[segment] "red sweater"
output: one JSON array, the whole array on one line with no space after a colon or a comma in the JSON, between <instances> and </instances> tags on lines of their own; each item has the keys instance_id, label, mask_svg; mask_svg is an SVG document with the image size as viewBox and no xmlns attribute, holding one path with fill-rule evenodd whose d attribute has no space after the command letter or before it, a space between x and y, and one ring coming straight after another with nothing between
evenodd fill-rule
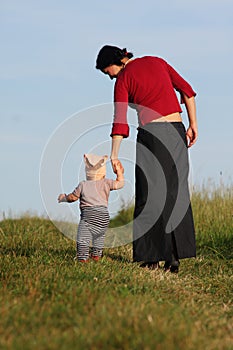
<instances>
[{"instance_id":1,"label":"red sweater","mask_svg":"<svg viewBox=\"0 0 233 350\"><path fill-rule=\"evenodd\" d=\"M158 57L147 56L135 59L129 62L119 74L115 83L114 92L114 118L111 136L116 135L121 135L128 138L129 132L129 127L127 121L127 112L128 104L137 111L139 125L142 126L154 120L172 113L178 112L182 112L182 110L174 90L180 91L182 103L182 95L184 94L191 97L196 95L191 86L164 60Z\"/></svg>"}]
</instances>

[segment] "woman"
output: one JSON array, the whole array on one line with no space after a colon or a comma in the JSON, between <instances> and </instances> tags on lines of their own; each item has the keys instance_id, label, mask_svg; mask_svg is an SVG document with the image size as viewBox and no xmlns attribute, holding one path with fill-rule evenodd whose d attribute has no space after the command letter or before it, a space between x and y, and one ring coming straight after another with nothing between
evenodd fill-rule
<instances>
[{"instance_id":1,"label":"woman","mask_svg":"<svg viewBox=\"0 0 233 350\"><path fill-rule=\"evenodd\" d=\"M114 118L111 135L112 139L111 159L113 171L118 160L118 156L121 140L129 136L129 127L127 121L127 108L129 104L137 111L139 124L136 149L135 186L135 202L133 240L133 261L142 262L141 266L153 269L159 268L159 261L165 261L164 271L178 272L179 264L179 259L195 257L196 252L194 226L188 188L188 155L187 148L192 146L197 141L197 128L195 98L196 94L188 83L164 60L160 58L149 56L133 59L133 54L119 47L106 45L99 52L96 62L96 67L112 79L116 79L114 90ZM185 104L190 126L186 131L182 122L181 114L182 110L176 95L175 90L181 94L181 103Z\"/></svg>"}]
</instances>

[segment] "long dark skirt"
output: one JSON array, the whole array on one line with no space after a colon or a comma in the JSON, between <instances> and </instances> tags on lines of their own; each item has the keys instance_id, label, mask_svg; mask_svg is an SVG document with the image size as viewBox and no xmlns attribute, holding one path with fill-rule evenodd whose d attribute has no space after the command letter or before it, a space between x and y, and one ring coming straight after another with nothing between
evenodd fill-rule
<instances>
[{"instance_id":1,"label":"long dark skirt","mask_svg":"<svg viewBox=\"0 0 233 350\"><path fill-rule=\"evenodd\" d=\"M136 153L136 167L135 171L136 181L134 222L133 237L133 260L146 262L163 260L170 261L173 253L177 259L187 258L196 256L196 251L194 225L189 193L188 180L189 166L187 144L184 124L180 122L170 123L162 123L158 122L148 124L138 130Z\"/></svg>"}]
</instances>

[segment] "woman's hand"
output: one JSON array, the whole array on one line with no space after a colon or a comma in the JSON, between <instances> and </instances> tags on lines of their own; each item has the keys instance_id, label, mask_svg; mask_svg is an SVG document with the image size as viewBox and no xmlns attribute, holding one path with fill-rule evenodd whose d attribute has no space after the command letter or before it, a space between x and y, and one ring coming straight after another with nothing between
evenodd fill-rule
<instances>
[{"instance_id":1,"label":"woman's hand","mask_svg":"<svg viewBox=\"0 0 233 350\"><path fill-rule=\"evenodd\" d=\"M183 97L187 112L189 121L189 126L186 132L186 135L188 147L192 147L197 140L198 132L197 124L196 111L196 106L195 99L194 97L190 97L190 98L184 94L183 93Z\"/></svg>"},{"instance_id":2,"label":"woman's hand","mask_svg":"<svg viewBox=\"0 0 233 350\"><path fill-rule=\"evenodd\" d=\"M119 189L123 187L124 185L124 168L121 163L118 159L114 159L113 161L112 159L112 167L115 174L117 175L115 183L115 189Z\"/></svg>"},{"instance_id":3,"label":"woman's hand","mask_svg":"<svg viewBox=\"0 0 233 350\"><path fill-rule=\"evenodd\" d=\"M119 160L117 158L115 159L111 159L112 168L114 173L117 174L117 169L119 168L119 164L121 164Z\"/></svg>"},{"instance_id":4,"label":"woman's hand","mask_svg":"<svg viewBox=\"0 0 233 350\"><path fill-rule=\"evenodd\" d=\"M194 145L197 140L198 133L197 128L198 127L193 126L189 126L189 127L186 132L186 135L188 147L190 147Z\"/></svg>"},{"instance_id":5,"label":"woman's hand","mask_svg":"<svg viewBox=\"0 0 233 350\"><path fill-rule=\"evenodd\" d=\"M115 169L117 174L120 175L120 174L124 174L124 167L123 167L121 162L118 160L118 161L115 165Z\"/></svg>"}]
</instances>

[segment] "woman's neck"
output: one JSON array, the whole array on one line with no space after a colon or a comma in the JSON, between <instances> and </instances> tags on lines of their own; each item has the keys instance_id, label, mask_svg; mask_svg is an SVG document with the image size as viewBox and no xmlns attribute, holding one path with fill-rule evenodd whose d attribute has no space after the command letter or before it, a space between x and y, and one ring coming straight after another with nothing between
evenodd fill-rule
<instances>
[{"instance_id":1,"label":"woman's neck","mask_svg":"<svg viewBox=\"0 0 233 350\"><path fill-rule=\"evenodd\" d=\"M126 57L121 60L121 61L124 67L130 62L133 60L132 58L130 59Z\"/></svg>"}]
</instances>

